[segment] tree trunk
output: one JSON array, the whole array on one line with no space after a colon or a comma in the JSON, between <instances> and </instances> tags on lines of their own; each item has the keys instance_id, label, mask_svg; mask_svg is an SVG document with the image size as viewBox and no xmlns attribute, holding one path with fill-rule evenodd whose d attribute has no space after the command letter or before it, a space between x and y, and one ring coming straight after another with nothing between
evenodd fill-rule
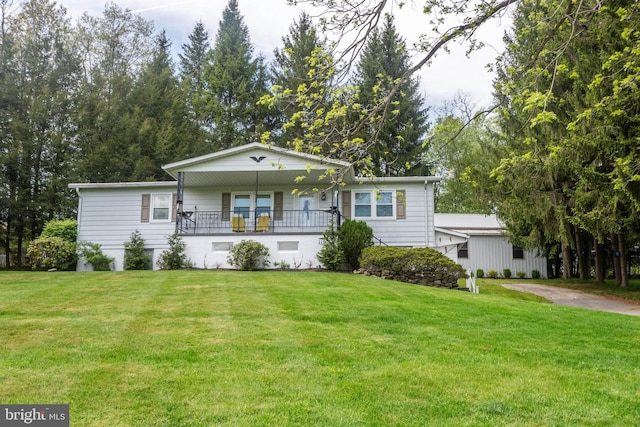
<instances>
[{"instance_id":1,"label":"tree trunk","mask_svg":"<svg viewBox=\"0 0 640 427\"><path fill-rule=\"evenodd\" d=\"M621 276L620 285L622 287L627 287L629 283L629 278L626 253L626 247L624 238L622 234L618 234L619 261L620 267L620 278Z\"/></svg>"},{"instance_id":2,"label":"tree trunk","mask_svg":"<svg viewBox=\"0 0 640 427\"><path fill-rule=\"evenodd\" d=\"M591 262L591 246L589 241L585 235L587 233L582 233L576 228L575 232L576 234L576 249L578 256L578 273L580 280L587 280L590 278Z\"/></svg>"},{"instance_id":3,"label":"tree trunk","mask_svg":"<svg viewBox=\"0 0 640 427\"><path fill-rule=\"evenodd\" d=\"M595 237L593 243L595 250L595 278L597 283L604 283L604 262L603 249L603 245L598 242Z\"/></svg>"},{"instance_id":4,"label":"tree trunk","mask_svg":"<svg viewBox=\"0 0 640 427\"><path fill-rule=\"evenodd\" d=\"M570 279L572 275L573 266L573 262L572 257L571 248L566 242L562 241L561 243L562 247L563 272L563 279Z\"/></svg>"},{"instance_id":5,"label":"tree trunk","mask_svg":"<svg viewBox=\"0 0 640 427\"><path fill-rule=\"evenodd\" d=\"M620 286L622 282L621 269L619 253L618 235L611 235L611 245L613 261L614 273L616 284Z\"/></svg>"},{"instance_id":6,"label":"tree trunk","mask_svg":"<svg viewBox=\"0 0 640 427\"><path fill-rule=\"evenodd\" d=\"M5 253L6 261L6 267L8 270L11 266L11 244L10 246L11 238L11 224L12 218L10 210L7 216L6 229Z\"/></svg>"}]
</instances>

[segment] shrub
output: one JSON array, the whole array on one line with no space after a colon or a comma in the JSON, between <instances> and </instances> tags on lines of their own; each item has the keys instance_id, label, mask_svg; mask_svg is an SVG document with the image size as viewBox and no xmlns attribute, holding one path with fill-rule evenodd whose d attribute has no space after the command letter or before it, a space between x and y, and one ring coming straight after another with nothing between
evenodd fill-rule
<instances>
[{"instance_id":1,"label":"shrub","mask_svg":"<svg viewBox=\"0 0 640 427\"><path fill-rule=\"evenodd\" d=\"M42 236L28 244L27 255L31 261L32 269L37 270L47 270L52 269L67 270L74 266L77 259L76 252L76 246L75 242L71 242L57 236L49 237L42 237Z\"/></svg>"},{"instance_id":2,"label":"shrub","mask_svg":"<svg viewBox=\"0 0 640 427\"><path fill-rule=\"evenodd\" d=\"M487 274L488 277L494 279L498 277L498 272L494 270L489 270Z\"/></svg>"},{"instance_id":3,"label":"shrub","mask_svg":"<svg viewBox=\"0 0 640 427\"><path fill-rule=\"evenodd\" d=\"M522 271L518 271L517 273L516 271L516 276L520 279L522 279L526 277L526 273Z\"/></svg>"},{"instance_id":4,"label":"shrub","mask_svg":"<svg viewBox=\"0 0 640 427\"><path fill-rule=\"evenodd\" d=\"M187 268L192 265L185 253L186 245L182 239L175 232L173 235L167 236L169 249L162 252L157 262L158 268L165 270L173 270Z\"/></svg>"},{"instance_id":5,"label":"shrub","mask_svg":"<svg viewBox=\"0 0 640 427\"><path fill-rule=\"evenodd\" d=\"M241 242L233 246L227 259L229 263L240 270L249 271L254 271L269 265L267 258L269 255L269 249L257 241L249 240L242 240Z\"/></svg>"},{"instance_id":6,"label":"shrub","mask_svg":"<svg viewBox=\"0 0 640 427\"><path fill-rule=\"evenodd\" d=\"M290 263L286 261L283 260L279 262L274 262L274 266L282 270L289 270L291 267Z\"/></svg>"},{"instance_id":7,"label":"shrub","mask_svg":"<svg viewBox=\"0 0 640 427\"><path fill-rule=\"evenodd\" d=\"M91 264L94 271L110 271L114 258L107 256L102 252L100 244L88 242L80 242L79 247L80 255L90 264Z\"/></svg>"},{"instance_id":8,"label":"shrub","mask_svg":"<svg viewBox=\"0 0 640 427\"><path fill-rule=\"evenodd\" d=\"M540 272L537 270L532 270L531 278L532 277L534 279L539 279L540 277Z\"/></svg>"},{"instance_id":9,"label":"shrub","mask_svg":"<svg viewBox=\"0 0 640 427\"><path fill-rule=\"evenodd\" d=\"M395 280L432 286L457 287L458 278L467 277L464 268L436 250L429 248L404 248L381 246L364 248L360 260L361 270L366 274L379 276Z\"/></svg>"},{"instance_id":10,"label":"shrub","mask_svg":"<svg viewBox=\"0 0 640 427\"><path fill-rule=\"evenodd\" d=\"M144 245L145 243L138 229L130 235L130 240L124 244L125 251L124 260L124 270L143 270L150 269L151 260L151 256L145 252Z\"/></svg>"},{"instance_id":11,"label":"shrub","mask_svg":"<svg viewBox=\"0 0 640 427\"><path fill-rule=\"evenodd\" d=\"M318 259L325 269L334 271L341 270L344 265L344 255L339 245L339 241L338 232L332 222L329 228L324 231L323 236L323 245L317 256Z\"/></svg>"},{"instance_id":12,"label":"shrub","mask_svg":"<svg viewBox=\"0 0 640 427\"><path fill-rule=\"evenodd\" d=\"M75 244L77 240L77 230L78 224L76 220L70 219L64 220L51 220L46 223L40 236L41 237L58 237L64 240Z\"/></svg>"},{"instance_id":13,"label":"shrub","mask_svg":"<svg viewBox=\"0 0 640 427\"><path fill-rule=\"evenodd\" d=\"M506 268L504 269L502 274L504 278L510 278L512 277L512 273L510 269Z\"/></svg>"},{"instance_id":14,"label":"shrub","mask_svg":"<svg viewBox=\"0 0 640 427\"><path fill-rule=\"evenodd\" d=\"M346 219L338 230L339 246L350 269L353 270L360 268L359 258L365 248L373 245L373 229L363 221Z\"/></svg>"},{"instance_id":15,"label":"shrub","mask_svg":"<svg viewBox=\"0 0 640 427\"><path fill-rule=\"evenodd\" d=\"M484 276L484 271L481 269L477 269L476 272L476 277L479 278L483 278Z\"/></svg>"}]
</instances>

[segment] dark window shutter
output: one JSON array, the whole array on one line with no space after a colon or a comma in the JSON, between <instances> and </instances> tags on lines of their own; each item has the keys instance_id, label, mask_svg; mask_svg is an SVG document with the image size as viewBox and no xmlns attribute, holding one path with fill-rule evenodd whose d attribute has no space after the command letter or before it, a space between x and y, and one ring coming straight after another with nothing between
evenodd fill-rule
<instances>
[{"instance_id":1,"label":"dark window shutter","mask_svg":"<svg viewBox=\"0 0 640 427\"><path fill-rule=\"evenodd\" d=\"M343 191L342 194L342 211L341 213L343 217L350 219L351 217L351 191Z\"/></svg>"},{"instance_id":2,"label":"dark window shutter","mask_svg":"<svg viewBox=\"0 0 640 427\"><path fill-rule=\"evenodd\" d=\"M150 218L150 209L151 195L149 194L142 194L141 211L141 222L146 223L148 223Z\"/></svg>"},{"instance_id":3,"label":"dark window shutter","mask_svg":"<svg viewBox=\"0 0 640 427\"><path fill-rule=\"evenodd\" d=\"M231 193L222 193L222 220L225 221L230 221L231 213Z\"/></svg>"},{"instance_id":4,"label":"dark window shutter","mask_svg":"<svg viewBox=\"0 0 640 427\"><path fill-rule=\"evenodd\" d=\"M406 219L406 191L404 190L397 190L396 193L396 218L399 219Z\"/></svg>"},{"instance_id":5,"label":"dark window shutter","mask_svg":"<svg viewBox=\"0 0 640 427\"><path fill-rule=\"evenodd\" d=\"M283 209L284 201L283 192L274 192L274 220L282 220L283 218Z\"/></svg>"}]
</instances>

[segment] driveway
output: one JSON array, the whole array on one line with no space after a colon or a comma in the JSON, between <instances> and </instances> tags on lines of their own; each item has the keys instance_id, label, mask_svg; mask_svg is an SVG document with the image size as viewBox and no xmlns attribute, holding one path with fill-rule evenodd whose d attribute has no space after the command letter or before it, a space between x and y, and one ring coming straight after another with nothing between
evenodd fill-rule
<instances>
[{"instance_id":1,"label":"driveway","mask_svg":"<svg viewBox=\"0 0 640 427\"><path fill-rule=\"evenodd\" d=\"M629 315L640 316L640 305L616 299L587 293L580 291L552 286L535 284L505 284L503 287L514 290L531 293L541 296L549 300L555 304L616 313Z\"/></svg>"}]
</instances>

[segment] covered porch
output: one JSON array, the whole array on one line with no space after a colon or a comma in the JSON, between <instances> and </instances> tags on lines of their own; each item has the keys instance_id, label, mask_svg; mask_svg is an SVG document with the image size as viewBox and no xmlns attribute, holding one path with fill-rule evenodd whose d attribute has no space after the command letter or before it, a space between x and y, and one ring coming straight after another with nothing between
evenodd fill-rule
<instances>
[{"instance_id":1,"label":"covered porch","mask_svg":"<svg viewBox=\"0 0 640 427\"><path fill-rule=\"evenodd\" d=\"M339 225L341 221L339 192L340 184L347 173L351 179L352 170L348 162L330 161L276 147L254 143L205 156L167 165L163 168L177 180L176 201L176 233L182 235L204 236L254 234L321 234L332 224Z\"/></svg>"}]
</instances>

